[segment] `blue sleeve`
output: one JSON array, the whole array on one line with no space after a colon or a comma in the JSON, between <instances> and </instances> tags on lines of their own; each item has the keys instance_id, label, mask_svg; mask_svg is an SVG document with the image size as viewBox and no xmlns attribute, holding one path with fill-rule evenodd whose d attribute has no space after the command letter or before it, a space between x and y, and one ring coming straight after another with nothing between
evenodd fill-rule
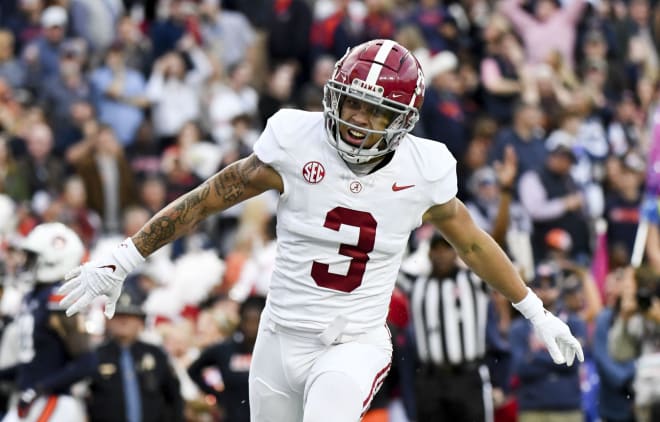
<instances>
[{"instance_id":1,"label":"blue sleeve","mask_svg":"<svg viewBox=\"0 0 660 422\"><path fill-rule=\"evenodd\" d=\"M597 317L592 349L593 354L601 381L617 389L621 389L631 381L635 374L635 364L634 360L623 362L617 362L609 355L607 342L612 312L609 308L600 313Z\"/></svg>"},{"instance_id":2,"label":"blue sleeve","mask_svg":"<svg viewBox=\"0 0 660 422\"><path fill-rule=\"evenodd\" d=\"M35 385L35 389L41 394L45 394L64 391L72 385L82 379L94 375L99 363L97 353L93 351L86 354L82 355L76 360L71 362L58 371L50 375Z\"/></svg>"},{"instance_id":3,"label":"blue sleeve","mask_svg":"<svg viewBox=\"0 0 660 422\"><path fill-rule=\"evenodd\" d=\"M220 393L214 388L208 384L206 382L203 376L203 369L210 367L215 367L220 370L221 368L221 344L217 344L202 351L200 355L190 366L187 371L191 379L197 386L200 390L207 394L213 395L217 398L220 398Z\"/></svg>"}]
</instances>

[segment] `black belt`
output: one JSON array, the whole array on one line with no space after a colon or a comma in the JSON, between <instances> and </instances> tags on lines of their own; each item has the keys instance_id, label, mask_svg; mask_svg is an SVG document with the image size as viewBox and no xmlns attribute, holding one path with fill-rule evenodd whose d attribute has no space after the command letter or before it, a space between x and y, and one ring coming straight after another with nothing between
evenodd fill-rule
<instances>
[{"instance_id":1,"label":"black belt","mask_svg":"<svg viewBox=\"0 0 660 422\"><path fill-rule=\"evenodd\" d=\"M421 372L430 375L438 375L457 374L461 374L469 372L477 371L482 364L483 366L483 361L479 360L465 362L458 364L447 364L443 365L427 364L423 364L421 368Z\"/></svg>"}]
</instances>

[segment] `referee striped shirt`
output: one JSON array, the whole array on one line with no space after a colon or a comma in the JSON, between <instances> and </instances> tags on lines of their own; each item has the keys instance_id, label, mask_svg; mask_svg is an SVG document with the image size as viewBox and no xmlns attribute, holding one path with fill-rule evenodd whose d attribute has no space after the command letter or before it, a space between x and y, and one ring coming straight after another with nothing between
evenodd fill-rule
<instances>
[{"instance_id":1,"label":"referee striped shirt","mask_svg":"<svg viewBox=\"0 0 660 422\"><path fill-rule=\"evenodd\" d=\"M411 300L416 343L419 359L423 364L440 366L451 365L459 365L483 358L486 350L485 339L486 335L487 311L489 298L486 285L476 274L466 269L459 269L454 276L439 280L433 277L420 276L413 285Z\"/></svg>"}]
</instances>

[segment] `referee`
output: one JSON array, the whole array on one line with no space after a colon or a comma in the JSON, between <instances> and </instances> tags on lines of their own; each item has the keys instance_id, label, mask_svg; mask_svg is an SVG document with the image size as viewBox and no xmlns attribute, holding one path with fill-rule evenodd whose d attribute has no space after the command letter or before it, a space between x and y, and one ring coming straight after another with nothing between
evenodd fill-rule
<instances>
[{"instance_id":1,"label":"referee","mask_svg":"<svg viewBox=\"0 0 660 422\"><path fill-rule=\"evenodd\" d=\"M430 276L420 276L413 285L411 297L413 320L413 344L416 350L417 366L415 381L416 411L417 421L441 421L488 422L493 421L492 391L487 367L484 363L488 301L489 297L485 283L469 270L458 265L456 252L446 240L437 233L430 240L429 255L432 270Z\"/></svg>"}]
</instances>

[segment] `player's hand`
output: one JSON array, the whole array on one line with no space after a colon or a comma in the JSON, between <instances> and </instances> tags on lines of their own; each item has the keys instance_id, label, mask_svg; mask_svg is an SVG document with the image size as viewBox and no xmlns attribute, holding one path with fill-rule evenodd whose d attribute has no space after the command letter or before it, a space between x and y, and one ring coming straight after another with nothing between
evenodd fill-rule
<instances>
[{"instance_id":1,"label":"player's hand","mask_svg":"<svg viewBox=\"0 0 660 422\"><path fill-rule=\"evenodd\" d=\"M584 359L583 351L580 343L571 333L569 328L565 323L548 311L543 308L543 303L532 291L528 289L528 295L521 301L512 305L519 311L532 323L537 335L545 344L553 360L557 364L563 364L572 365L576 356L581 363Z\"/></svg>"},{"instance_id":2,"label":"player's hand","mask_svg":"<svg viewBox=\"0 0 660 422\"><path fill-rule=\"evenodd\" d=\"M104 258L86 263L70 271L65 277L65 283L59 288L58 293L66 296L59 303L66 308L66 315L70 316L84 309L97 297L106 295L105 316L111 319L114 315L116 302L119 297L124 279L135 267L145 260L136 249L130 237L113 250L109 257Z\"/></svg>"},{"instance_id":3,"label":"player's hand","mask_svg":"<svg viewBox=\"0 0 660 422\"><path fill-rule=\"evenodd\" d=\"M105 315L110 319L114 314L115 303L119 296L126 272L119 269L119 265L111 259L89 262L70 271L65 277L66 282L57 292L66 296L59 303L66 308L66 315L70 316L84 309L98 296L106 296Z\"/></svg>"},{"instance_id":4,"label":"player's hand","mask_svg":"<svg viewBox=\"0 0 660 422\"><path fill-rule=\"evenodd\" d=\"M543 313L531 320L537 335L545 344L553 360L557 364L566 364L568 367L572 365L576 356L581 363L584 359L583 352L580 342L572 335L568 326L562 321L554 315L546 310Z\"/></svg>"},{"instance_id":5,"label":"player's hand","mask_svg":"<svg viewBox=\"0 0 660 422\"><path fill-rule=\"evenodd\" d=\"M23 419L27 417L29 413L31 407L37 397L37 392L33 389L28 389L21 392L19 396L19 400L17 404L17 411L19 418Z\"/></svg>"}]
</instances>

